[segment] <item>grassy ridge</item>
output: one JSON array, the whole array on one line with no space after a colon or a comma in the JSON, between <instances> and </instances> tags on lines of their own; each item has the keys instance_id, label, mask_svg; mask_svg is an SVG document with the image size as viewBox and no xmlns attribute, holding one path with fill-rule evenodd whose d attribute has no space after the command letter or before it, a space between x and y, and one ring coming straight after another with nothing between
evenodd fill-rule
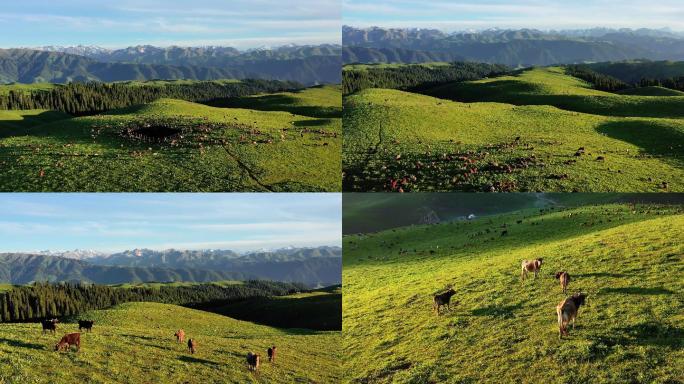
<instances>
[{"instance_id":1,"label":"grassy ridge","mask_svg":"<svg viewBox=\"0 0 684 384\"><path fill-rule=\"evenodd\" d=\"M342 114L342 109L341 86L335 85L326 85L290 92L284 92L236 98L221 99L208 102L208 105L217 107L242 108L266 111L272 111L276 110L285 111L300 115L321 118L339 118Z\"/></svg>"},{"instance_id":2,"label":"grassy ridge","mask_svg":"<svg viewBox=\"0 0 684 384\"><path fill-rule=\"evenodd\" d=\"M651 383L677 382L684 376L683 329L684 312L681 241L684 216L681 206L671 207L647 205L610 204L557 210L530 209L471 221L391 230L371 235L345 237L343 315L347 382L384 383L470 382ZM563 341L558 340L555 307L564 297L557 282L549 273L566 269L573 278L569 290L588 292L588 306L580 310L576 329ZM431 311L432 295L449 285L453 284L461 304L439 318ZM539 279L520 284L520 260L544 257L544 265ZM500 236L504 224L509 236Z\"/></svg>"},{"instance_id":3,"label":"grassy ridge","mask_svg":"<svg viewBox=\"0 0 684 384\"><path fill-rule=\"evenodd\" d=\"M235 108L217 108L178 100L162 99L149 104L110 112L95 116L74 118L66 120L52 112L32 111L14 111L2 113L0 124L0 189L7 191L301 191L334 191L340 189L339 177L341 142L341 120L337 118L316 118L279 111L263 111ZM152 144L121 137L120 132L124 127L146 123L185 127L191 131L180 145ZM40 116L32 119L25 118L22 125L16 125L17 116ZM203 126L210 126L209 131L198 130ZM54 123L41 124L54 118Z\"/></svg>"},{"instance_id":4,"label":"grassy ridge","mask_svg":"<svg viewBox=\"0 0 684 384\"><path fill-rule=\"evenodd\" d=\"M58 353L52 350L60 335L78 331L76 321L58 325L58 336L42 335L39 324L0 324L0 360L4 369L0 373L0 381L7 383L69 383L78 382L101 383L111 382L130 383L173 382L196 383L219 382L258 382L281 383L304 382L339 382L339 332L287 331L240 321L209 313L170 305L151 303L127 303L111 309L82 314L79 318L96 320L92 333L82 334L81 352ZM249 373L244 362L247 351L259 352L264 356L268 347L275 344L279 348L277 364L264 363L258 375ZM198 342L198 353L190 355L185 344L177 344L173 335L178 328L183 328L187 335Z\"/></svg>"},{"instance_id":5,"label":"grassy ridge","mask_svg":"<svg viewBox=\"0 0 684 384\"><path fill-rule=\"evenodd\" d=\"M381 190L428 191L627 191L652 192L684 190L684 119L663 117L682 115L684 98L669 96L658 97L617 95L591 89L586 82L561 74L559 68L527 70L518 76L451 84L433 89L429 93L456 99L498 101L506 103L478 102L464 103L393 90L369 89L344 98L344 175L343 187L346 191ZM515 105L511 104L554 104L557 99L567 100L556 107L547 105ZM574 154L582 147L586 149L580 157ZM593 113L580 113L575 110L585 110ZM646 117L658 114L662 118Z\"/></svg>"}]
</instances>

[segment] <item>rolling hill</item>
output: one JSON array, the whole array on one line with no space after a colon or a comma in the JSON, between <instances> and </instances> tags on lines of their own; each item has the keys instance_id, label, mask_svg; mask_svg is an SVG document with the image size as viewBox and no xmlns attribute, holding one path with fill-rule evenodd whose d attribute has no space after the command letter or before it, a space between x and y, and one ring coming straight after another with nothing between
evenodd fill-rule
<instances>
[{"instance_id":1,"label":"rolling hill","mask_svg":"<svg viewBox=\"0 0 684 384\"><path fill-rule=\"evenodd\" d=\"M95 324L91 333L81 334L81 352L54 352L54 345L63 334L78 331L76 317L64 320L58 326L58 335L41 334L40 325L35 323L0 324L0 360L4 368L0 374L0 380L7 383L34 382L38 383L109 382L132 383L169 381L191 383L224 382L258 382L281 383L304 382L340 382L340 332L324 332L301 329L279 329L236 320L223 316L173 305L144 302L123 304L110 309L80 314L77 318L94 320ZM245 356L248 351L259 352L262 356L262 365L257 375L250 373L246 367ZM191 356L185 344L177 344L173 334L182 327L188 338L193 338L198 343L197 352ZM269 363L265 357L267 348L273 345L279 347L276 363Z\"/></svg>"},{"instance_id":2,"label":"rolling hill","mask_svg":"<svg viewBox=\"0 0 684 384\"><path fill-rule=\"evenodd\" d=\"M585 81L566 75L561 67L526 69L511 75L472 81L448 83L421 90L422 94L386 89L366 89L345 97L344 112L343 187L345 191L543 191L547 192L580 191L657 192L684 190L682 161L684 154L684 98L677 96L654 96L622 95L595 90Z\"/></svg>"},{"instance_id":3,"label":"rolling hill","mask_svg":"<svg viewBox=\"0 0 684 384\"><path fill-rule=\"evenodd\" d=\"M343 314L345 383L504 382L554 382L631 383L678 382L684 375L682 283L682 244L677 240L683 236L684 212L681 206L616 203L563 208L527 209L465 221L406 227L374 233L345 236ZM588 293L587 306L580 309L576 328L559 341L555 307L565 297L552 273L567 270L572 278L568 291ZM452 309L437 317L432 307L432 296L451 285L457 291ZM545 259L538 279L520 282L520 261L541 257Z\"/></svg>"},{"instance_id":4,"label":"rolling hill","mask_svg":"<svg viewBox=\"0 0 684 384\"><path fill-rule=\"evenodd\" d=\"M215 107L173 99L164 99L90 116L69 118L51 111L16 111L0 112L5 121L0 121L0 190L9 191L327 191L340 191L341 118L329 115L336 94L338 109L341 103L340 87L328 86L287 93L278 93L281 104L254 101L257 109L247 109L250 103L241 101L241 108ZM310 93L325 94L327 98L321 107L325 117L313 117L289 112L299 100L309 106L300 113L316 116L319 110L311 103Z\"/></svg>"}]
</instances>

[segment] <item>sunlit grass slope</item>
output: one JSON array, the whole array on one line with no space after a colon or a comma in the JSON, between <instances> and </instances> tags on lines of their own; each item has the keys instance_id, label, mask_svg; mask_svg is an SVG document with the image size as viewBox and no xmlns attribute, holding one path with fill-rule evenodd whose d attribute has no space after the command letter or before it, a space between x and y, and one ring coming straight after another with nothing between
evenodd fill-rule
<instances>
[{"instance_id":1,"label":"sunlit grass slope","mask_svg":"<svg viewBox=\"0 0 684 384\"><path fill-rule=\"evenodd\" d=\"M149 104L94 116L65 119L53 112L29 112L19 111L1 112L0 131L0 189L7 191L336 191L340 189L341 120L303 116L283 111L262 111L238 108L216 108L189 102L170 99L162 99ZM123 129L145 125L162 125L182 129L184 133L177 145L153 144L122 136ZM32 114L45 119L60 118L52 123L16 125L16 114Z\"/></svg>"},{"instance_id":2,"label":"sunlit grass slope","mask_svg":"<svg viewBox=\"0 0 684 384\"><path fill-rule=\"evenodd\" d=\"M659 192L684 190L684 119L641 117L619 117L582 113L547 105L520 105L486 102L463 103L395 90L368 89L344 98L344 113L343 188L347 191L548 191L584 191ZM558 77L563 80L555 83L527 82L520 94L509 90L518 86L514 80L488 79L482 81L511 83L502 90L496 87L482 91L503 101L521 104L534 103L526 97L540 98L538 104L551 103L551 96L567 90L583 97L595 98L598 103L617 98L632 99L642 96L603 96L602 92L583 87L582 81L548 70L533 70L520 76ZM463 94L472 99L482 99L480 83L473 82L452 87L471 87ZM679 97L662 97L678 104ZM683 103L672 110L684 111ZM643 96L658 104L660 99Z\"/></svg>"},{"instance_id":3,"label":"sunlit grass slope","mask_svg":"<svg viewBox=\"0 0 684 384\"><path fill-rule=\"evenodd\" d=\"M40 324L0 324L0 383L72 383L76 382L101 383L283 383L331 383L340 381L340 333L297 330L282 330L241 321L218 315L171 305L152 303L128 303L109 309L81 314L79 318L96 320L92 333L82 333L81 352L56 353L53 349L60 336L66 333L79 331L75 321L58 325L57 336L42 334ZM258 352L265 357L267 348L272 345L278 346L277 362L273 364L263 360L259 374L252 374L246 369L245 356L248 351ZM198 347L197 353L190 355L185 344L177 344L173 335L178 328L183 328L187 336L196 340Z\"/></svg>"},{"instance_id":4,"label":"sunlit grass slope","mask_svg":"<svg viewBox=\"0 0 684 384\"><path fill-rule=\"evenodd\" d=\"M684 213L681 206L611 204L565 209L531 209L474 220L427 226L416 226L365 235L345 236L343 271L343 326L345 361L345 382L364 383L467 383L486 382L509 383L678 383L684 376L684 283L682 279L684 246L680 240L684 234ZM577 326L565 339L559 341L555 307L564 297L558 283L550 274L562 270L571 274L570 292L582 291L588 294L588 305L580 309ZM432 296L453 284L459 304L439 317L432 310ZM520 281L520 261L541 257L545 260L538 280Z\"/></svg>"}]
</instances>

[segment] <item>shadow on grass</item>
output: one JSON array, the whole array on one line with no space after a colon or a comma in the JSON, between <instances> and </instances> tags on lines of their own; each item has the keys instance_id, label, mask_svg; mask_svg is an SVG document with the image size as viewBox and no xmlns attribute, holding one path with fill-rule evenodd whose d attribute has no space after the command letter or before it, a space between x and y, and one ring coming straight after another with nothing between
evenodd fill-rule
<instances>
[{"instance_id":1,"label":"shadow on grass","mask_svg":"<svg viewBox=\"0 0 684 384\"><path fill-rule=\"evenodd\" d=\"M4 343L9 345L10 346L14 347L27 348L37 350L44 350L46 349L44 345L33 343L29 343L21 341L10 339L4 338L0 338L0 343Z\"/></svg>"},{"instance_id":2,"label":"shadow on grass","mask_svg":"<svg viewBox=\"0 0 684 384\"><path fill-rule=\"evenodd\" d=\"M199 358L198 358L191 356L181 356L177 359L184 362L189 363L198 363L206 365L217 366L220 364L218 363L210 360Z\"/></svg>"},{"instance_id":3,"label":"shadow on grass","mask_svg":"<svg viewBox=\"0 0 684 384\"><path fill-rule=\"evenodd\" d=\"M485 307L478 308L472 311L473 316L487 316L501 318L506 319L515 317L514 312L521 308L520 303L515 305L503 306L498 306L494 305Z\"/></svg>"},{"instance_id":4,"label":"shadow on grass","mask_svg":"<svg viewBox=\"0 0 684 384\"><path fill-rule=\"evenodd\" d=\"M617 345L639 345L662 346L668 346L678 350L684 348L684 329L672 325L653 322L647 322L612 330L610 335L603 335L592 338L595 344L602 344L609 347Z\"/></svg>"},{"instance_id":5,"label":"shadow on grass","mask_svg":"<svg viewBox=\"0 0 684 384\"><path fill-rule=\"evenodd\" d=\"M317 119L315 120L304 120L296 121L294 122L294 126L301 127L310 127L323 126L327 125L332 121L328 119Z\"/></svg>"},{"instance_id":6,"label":"shadow on grass","mask_svg":"<svg viewBox=\"0 0 684 384\"><path fill-rule=\"evenodd\" d=\"M574 274L572 275L575 277L581 277L579 278L586 277L611 277L616 278L623 277L626 275L617 273L595 272L597 273Z\"/></svg>"},{"instance_id":7,"label":"shadow on grass","mask_svg":"<svg viewBox=\"0 0 684 384\"><path fill-rule=\"evenodd\" d=\"M679 166L684 166L684 149L681 147L674 147L673 144L684 142L684 132L679 131L671 127L660 124L656 122L646 121L621 121L604 123L597 128L597 131L608 136L637 146L650 155L663 157L674 162Z\"/></svg>"},{"instance_id":8,"label":"shadow on grass","mask_svg":"<svg viewBox=\"0 0 684 384\"><path fill-rule=\"evenodd\" d=\"M338 118L342 116L342 111L341 107L310 106L298 105L299 99L288 95L273 94L275 95L268 95L236 98L216 99L203 103L212 107L225 108L240 108L267 111L282 111L304 116L324 118Z\"/></svg>"},{"instance_id":9,"label":"shadow on grass","mask_svg":"<svg viewBox=\"0 0 684 384\"><path fill-rule=\"evenodd\" d=\"M21 115L23 120L0 120L0 138L8 137L20 134L22 134L26 129L55 121L68 119L71 117L63 112L55 111L46 111L36 115L26 114L28 115ZM20 114L23 111L14 111Z\"/></svg>"},{"instance_id":10,"label":"shadow on grass","mask_svg":"<svg viewBox=\"0 0 684 384\"><path fill-rule=\"evenodd\" d=\"M612 293L623 294L646 295L669 295L674 293L673 291L660 287L624 287L622 288L604 288L599 291L602 293Z\"/></svg>"}]
</instances>

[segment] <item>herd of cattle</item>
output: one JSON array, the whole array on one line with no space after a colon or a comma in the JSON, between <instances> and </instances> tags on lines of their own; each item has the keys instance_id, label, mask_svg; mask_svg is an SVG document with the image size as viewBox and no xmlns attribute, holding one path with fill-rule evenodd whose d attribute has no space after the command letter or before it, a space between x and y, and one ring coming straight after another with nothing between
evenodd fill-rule
<instances>
[{"instance_id":1,"label":"herd of cattle","mask_svg":"<svg viewBox=\"0 0 684 384\"><path fill-rule=\"evenodd\" d=\"M55 351L70 350L73 345L78 352L80 349L80 333L71 333L63 336L59 342L55 346ZM258 353L248 352L246 358L248 369L254 372L258 371L260 364L260 356ZM56 333L57 325L60 321L56 318L41 320L43 333L48 332ZM94 321L90 320L78 320L79 332L85 329L87 332L91 332L93 327ZM194 355L197 350L197 344L196 340L189 338L187 342L187 346L190 353ZM272 346L267 349L268 362L274 363L276 355L276 346ZM178 343L183 343L185 340L185 330L179 329L174 335Z\"/></svg>"},{"instance_id":2,"label":"herd of cattle","mask_svg":"<svg viewBox=\"0 0 684 384\"><path fill-rule=\"evenodd\" d=\"M587 295L583 293L576 293L571 296L564 299L556 306L556 310L558 318L559 334L559 338L568 334L567 327L571 321L574 329L576 319L580 306L584 305ZM543 263L543 258L532 260L523 260L521 264L521 280L523 281L528 277L529 273L534 273L534 279L536 279ZM451 286L448 291L434 296L433 303L433 308L438 316L442 306L446 306L449 311L451 298L457 293ZM561 288L564 294L567 294L567 287L570 281L570 274L564 271L555 272L555 277L560 283ZM454 304L457 305L459 302L455 300Z\"/></svg>"}]
</instances>

